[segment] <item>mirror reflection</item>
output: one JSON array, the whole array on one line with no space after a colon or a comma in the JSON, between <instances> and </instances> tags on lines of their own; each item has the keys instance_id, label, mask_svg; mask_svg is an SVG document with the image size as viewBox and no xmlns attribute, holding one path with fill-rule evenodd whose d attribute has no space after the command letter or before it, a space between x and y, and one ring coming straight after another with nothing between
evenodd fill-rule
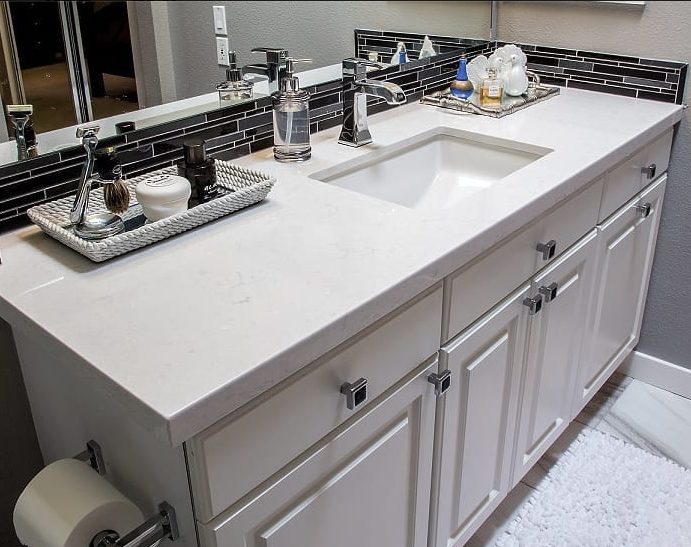
<instances>
[{"instance_id":1,"label":"mirror reflection","mask_svg":"<svg viewBox=\"0 0 691 547\"><path fill-rule=\"evenodd\" d=\"M0 125L0 165L79 146L75 128L98 123L100 139L210 111L263 96L276 90L288 56L312 59L312 65L299 65L303 87L340 79L342 59L355 55L384 64L408 63L424 57L453 51L488 38L490 23L489 2L173 2L114 1L42 2L5 1L0 4L0 91L6 123ZM403 29L407 32L373 31L355 29ZM468 40L450 40L445 37L460 37Z\"/></svg>"}]
</instances>

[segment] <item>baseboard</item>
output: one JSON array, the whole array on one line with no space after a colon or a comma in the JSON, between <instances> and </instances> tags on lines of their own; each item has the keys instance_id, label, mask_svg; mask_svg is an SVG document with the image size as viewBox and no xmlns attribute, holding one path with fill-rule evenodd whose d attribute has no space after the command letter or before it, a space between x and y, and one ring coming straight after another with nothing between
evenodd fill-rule
<instances>
[{"instance_id":1,"label":"baseboard","mask_svg":"<svg viewBox=\"0 0 691 547\"><path fill-rule=\"evenodd\" d=\"M687 398L691 399L691 369L686 368L638 351L633 351L624 361L618 370L622 373L639 380Z\"/></svg>"}]
</instances>

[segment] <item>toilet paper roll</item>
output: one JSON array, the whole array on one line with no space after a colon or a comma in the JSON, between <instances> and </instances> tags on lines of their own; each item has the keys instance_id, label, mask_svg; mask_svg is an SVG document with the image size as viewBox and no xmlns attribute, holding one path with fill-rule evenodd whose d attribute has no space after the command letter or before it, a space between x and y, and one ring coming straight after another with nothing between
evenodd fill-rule
<instances>
[{"instance_id":1,"label":"toilet paper roll","mask_svg":"<svg viewBox=\"0 0 691 547\"><path fill-rule=\"evenodd\" d=\"M32 547L87 547L97 533L104 530L113 530L123 535L143 522L143 515L137 507L103 477L87 464L74 459L63 459L50 464L35 476L21 494L15 506L13 518L16 533L22 544Z\"/></svg>"}]
</instances>

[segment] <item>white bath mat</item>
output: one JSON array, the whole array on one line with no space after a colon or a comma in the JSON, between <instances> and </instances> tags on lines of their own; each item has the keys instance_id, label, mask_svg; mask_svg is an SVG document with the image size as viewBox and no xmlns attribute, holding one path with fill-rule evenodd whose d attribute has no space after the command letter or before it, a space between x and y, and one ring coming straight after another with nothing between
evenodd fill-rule
<instances>
[{"instance_id":1,"label":"white bath mat","mask_svg":"<svg viewBox=\"0 0 691 547\"><path fill-rule=\"evenodd\" d=\"M499 547L691 547L691 472L673 462L654 455L605 433L590 429L581 434L551 470L538 491L524 505L515 519L495 544Z\"/></svg>"}]
</instances>

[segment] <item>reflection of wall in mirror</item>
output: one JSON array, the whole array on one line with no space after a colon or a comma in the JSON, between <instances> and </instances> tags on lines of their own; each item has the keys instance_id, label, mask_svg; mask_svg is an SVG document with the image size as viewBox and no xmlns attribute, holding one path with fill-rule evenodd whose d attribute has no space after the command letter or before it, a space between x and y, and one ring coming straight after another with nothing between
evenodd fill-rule
<instances>
[{"instance_id":1,"label":"reflection of wall in mirror","mask_svg":"<svg viewBox=\"0 0 691 547\"><path fill-rule=\"evenodd\" d=\"M224 4L226 8L230 47L237 50L240 65L262 62L262 54L250 54L250 48L260 46L285 47L293 56L314 58L314 66L323 66L341 62L344 57L352 56L354 51L353 32L355 28L370 28L486 39L489 34L490 15L489 2L358 2L354 1L332 2L254 2L180 1L168 2L165 10L160 9L154 14L156 19L147 23L153 30L153 37L146 45L142 43L142 54L148 46L154 54L140 55L145 68L144 72L164 74L160 86L170 92L172 86L177 99L198 95L210 91L223 78L224 70L216 65L215 43L213 25L212 6Z\"/></svg>"}]
</instances>

